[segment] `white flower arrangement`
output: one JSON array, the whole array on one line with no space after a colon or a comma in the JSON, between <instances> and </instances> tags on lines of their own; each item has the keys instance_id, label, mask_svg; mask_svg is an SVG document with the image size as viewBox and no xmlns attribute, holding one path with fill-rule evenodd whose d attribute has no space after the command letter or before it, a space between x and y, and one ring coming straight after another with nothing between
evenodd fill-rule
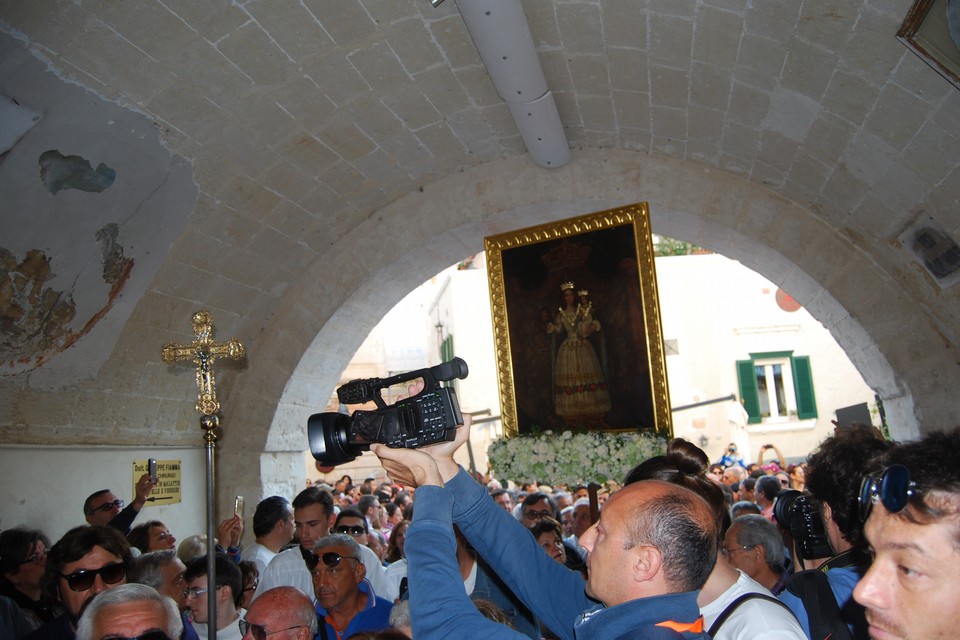
<instances>
[{"instance_id":1,"label":"white flower arrangement","mask_svg":"<svg viewBox=\"0 0 960 640\"><path fill-rule=\"evenodd\" d=\"M667 440L650 432L607 432L595 431L574 433L568 430L556 435L552 430L539 433L495 440L488 448L487 455L495 477L502 481L512 480L518 483L536 480L541 482L572 485L593 482L602 483L612 480L620 483L628 471L644 460L666 453Z\"/></svg>"}]
</instances>

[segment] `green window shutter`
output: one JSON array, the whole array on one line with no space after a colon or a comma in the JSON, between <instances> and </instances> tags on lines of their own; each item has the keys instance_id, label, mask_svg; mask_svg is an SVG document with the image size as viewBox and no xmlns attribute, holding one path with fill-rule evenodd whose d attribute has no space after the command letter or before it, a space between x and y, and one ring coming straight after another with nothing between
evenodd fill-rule
<instances>
[{"instance_id":1,"label":"green window shutter","mask_svg":"<svg viewBox=\"0 0 960 640\"><path fill-rule=\"evenodd\" d=\"M817 413L810 362L810 358L806 356L798 356L791 359L798 412L798 419L804 419L817 418Z\"/></svg>"},{"instance_id":2,"label":"green window shutter","mask_svg":"<svg viewBox=\"0 0 960 640\"><path fill-rule=\"evenodd\" d=\"M454 358L453 337L452 335L448 335L442 342L440 348L440 353L442 362L446 362ZM454 381L447 381L442 383L442 386L447 387L454 387Z\"/></svg>"},{"instance_id":3,"label":"green window shutter","mask_svg":"<svg viewBox=\"0 0 960 640\"><path fill-rule=\"evenodd\" d=\"M450 360L454 357L453 340L453 335L449 335L442 341L440 351L441 359L445 362Z\"/></svg>"},{"instance_id":4,"label":"green window shutter","mask_svg":"<svg viewBox=\"0 0 960 640\"><path fill-rule=\"evenodd\" d=\"M748 422L750 424L761 423L761 418L759 408L758 392L755 368L753 360L736 361L737 373L739 382L741 402L749 417Z\"/></svg>"}]
</instances>

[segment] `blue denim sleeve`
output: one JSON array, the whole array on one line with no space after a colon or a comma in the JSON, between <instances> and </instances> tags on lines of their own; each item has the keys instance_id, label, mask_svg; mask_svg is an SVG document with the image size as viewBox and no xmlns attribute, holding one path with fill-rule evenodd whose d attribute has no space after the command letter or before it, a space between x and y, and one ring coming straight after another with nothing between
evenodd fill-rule
<instances>
[{"instance_id":1,"label":"blue denim sleeve","mask_svg":"<svg viewBox=\"0 0 960 640\"><path fill-rule=\"evenodd\" d=\"M493 570L546 627L559 636L561 640L574 640L573 627L581 612L597 605L585 593L585 583L580 573L568 569L551 558L540 546L527 529L511 515L493 502L485 488L478 484L461 468L458 474L445 484L445 489L454 497L453 520L473 547Z\"/></svg>"},{"instance_id":2,"label":"blue denim sleeve","mask_svg":"<svg viewBox=\"0 0 960 640\"><path fill-rule=\"evenodd\" d=\"M496 623L484 617L466 594L456 557L456 545L452 525L453 496L443 488L431 486L417 488L414 521L407 532L405 551L408 564L408 575L411 624L414 637L425 640L451 638L505 640L530 640L526 636L504 625Z\"/></svg>"}]
</instances>

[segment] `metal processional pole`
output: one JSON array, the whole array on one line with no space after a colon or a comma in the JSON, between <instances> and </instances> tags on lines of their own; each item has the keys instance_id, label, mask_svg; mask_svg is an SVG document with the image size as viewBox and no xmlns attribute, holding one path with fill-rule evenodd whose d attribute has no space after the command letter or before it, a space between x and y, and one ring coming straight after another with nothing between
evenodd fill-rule
<instances>
[{"instance_id":1,"label":"metal processional pole","mask_svg":"<svg viewBox=\"0 0 960 640\"><path fill-rule=\"evenodd\" d=\"M212 365L216 358L222 356L238 360L243 358L245 354L243 345L235 338L223 344L212 341L212 316L207 310L200 310L192 316L194 339L188 346L169 343L162 346L161 357L166 364L191 359L197 366L196 375L198 397L195 409L201 413L200 422L206 449L206 500L207 536L208 640L216 640L217 627L216 604L215 538L216 534L215 515L215 469L216 431L220 420L219 414L220 404L216 399L215 380Z\"/></svg>"}]
</instances>

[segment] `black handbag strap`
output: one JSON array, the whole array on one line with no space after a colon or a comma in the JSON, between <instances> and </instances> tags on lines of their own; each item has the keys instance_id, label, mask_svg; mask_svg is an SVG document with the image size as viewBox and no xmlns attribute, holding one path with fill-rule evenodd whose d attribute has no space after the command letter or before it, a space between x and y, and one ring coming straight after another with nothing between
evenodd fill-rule
<instances>
[{"instance_id":1,"label":"black handbag strap","mask_svg":"<svg viewBox=\"0 0 960 640\"><path fill-rule=\"evenodd\" d=\"M804 571L794 574L788 583L786 589L800 599L807 613L810 636L814 640L822 640L828 638L832 640L854 640L844 619L837 602L828 582L826 573L818 569Z\"/></svg>"},{"instance_id":2,"label":"black handbag strap","mask_svg":"<svg viewBox=\"0 0 960 640\"><path fill-rule=\"evenodd\" d=\"M749 592L738 597L725 608L710 627L707 634L711 637L715 637L717 632L725 622L735 611L740 605L749 600L756 599L764 600L776 603L788 611L793 616L793 612L782 602L776 598L762 593L754 592Z\"/></svg>"}]
</instances>

